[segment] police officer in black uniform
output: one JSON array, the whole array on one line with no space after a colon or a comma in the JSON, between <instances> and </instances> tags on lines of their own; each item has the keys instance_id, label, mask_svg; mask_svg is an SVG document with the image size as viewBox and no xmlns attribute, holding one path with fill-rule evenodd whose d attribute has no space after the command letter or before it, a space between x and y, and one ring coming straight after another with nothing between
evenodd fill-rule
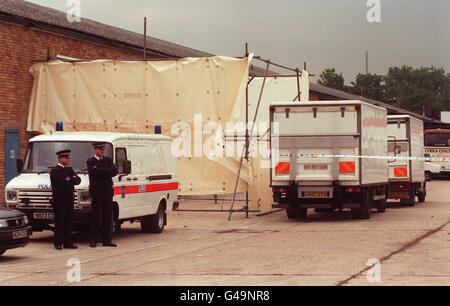
<instances>
[{"instance_id":1,"label":"police officer in black uniform","mask_svg":"<svg viewBox=\"0 0 450 306\"><path fill-rule=\"evenodd\" d=\"M71 231L74 207L74 185L79 185L81 181L80 177L76 175L72 168L68 166L70 159L70 150L64 150L56 153L58 156L58 165L50 171L50 176L52 191L52 205L54 209L55 215L54 245L57 250L62 250L63 246L70 249L76 249L77 247L73 242Z\"/></svg>"},{"instance_id":2,"label":"police officer in black uniform","mask_svg":"<svg viewBox=\"0 0 450 306\"><path fill-rule=\"evenodd\" d=\"M117 168L110 157L104 156L105 147L106 143L93 143L95 154L95 156L88 159L87 163L90 183L90 192L92 199L92 211L90 229L90 247L96 247L99 226L101 217L102 230L103 246L116 247L117 245L112 242L113 220L113 183L112 178L118 174Z\"/></svg>"}]
</instances>

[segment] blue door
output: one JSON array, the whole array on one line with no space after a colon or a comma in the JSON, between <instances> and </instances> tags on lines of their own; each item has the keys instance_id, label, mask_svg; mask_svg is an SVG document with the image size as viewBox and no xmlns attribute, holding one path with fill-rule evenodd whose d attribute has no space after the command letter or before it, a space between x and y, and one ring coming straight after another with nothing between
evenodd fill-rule
<instances>
[{"instance_id":1,"label":"blue door","mask_svg":"<svg viewBox=\"0 0 450 306\"><path fill-rule=\"evenodd\" d=\"M16 163L16 160L20 158L20 130L6 130L5 133L6 144L5 153L5 184L8 184L9 181L18 175Z\"/></svg>"}]
</instances>

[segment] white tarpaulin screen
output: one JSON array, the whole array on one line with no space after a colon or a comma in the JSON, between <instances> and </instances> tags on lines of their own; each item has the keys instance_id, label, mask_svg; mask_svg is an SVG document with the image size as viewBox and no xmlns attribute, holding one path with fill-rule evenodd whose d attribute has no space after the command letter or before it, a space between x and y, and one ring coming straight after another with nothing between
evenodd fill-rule
<instances>
[{"instance_id":1,"label":"white tarpaulin screen","mask_svg":"<svg viewBox=\"0 0 450 306\"><path fill-rule=\"evenodd\" d=\"M266 78L256 119L256 123L253 135L259 135L256 146L259 148L258 152L261 152L261 148L265 148L264 152L269 152L269 135L268 131L269 125L269 104L273 102L287 102L292 101L297 97L296 103L302 103L298 101L298 84L300 85L301 96L300 94L301 101L309 101L309 76L307 72L303 70L299 83L296 76L283 76ZM260 156L250 158L250 167L253 181L251 193L252 204L252 208L267 211L271 210L272 198L272 191L270 187L270 169L266 167L262 167L263 163L267 164L271 160L266 153L266 157ZM248 87L249 113L249 121L253 121L255 114L262 86L264 81L263 76L252 79ZM241 120L245 121L245 108L241 116Z\"/></svg>"},{"instance_id":2,"label":"white tarpaulin screen","mask_svg":"<svg viewBox=\"0 0 450 306\"><path fill-rule=\"evenodd\" d=\"M27 130L47 133L54 130L56 122L63 121L65 131L98 131L144 133L154 133L154 125L162 125L162 133L177 138L178 128L173 128L174 124L186 123L191 129L190 136L200 135L200 151L204 142L211 135L202 135L202 126L211 123L217 123L225 127L226 123L239 121L244 104L249 66L252 57L241 59L217 56L208 58L189 58L165 61L121 61L105 60L72 63L57 61L34 64L30 70L34 78L34 82L30 104ZM193 157L180 157L177 161L181 195L233 193L239 162L235 157L211 159L194 154L194 148L198 148L192 136L190 141ZM246 191L246 184L250 179L249 172L246 167L242 172L238 191ZM200 116L203 122L199 131L194 129L194 115Z\"/></svg>"},{"instance_id":3,"label":"white tarpaulin screen","mask_svg":"<svg viewBox=\"0 0 450 306\"><path fill-rule=\"evenodd\" d=\"M256 122L269 122L269 104L273 102L282 102L293 101L298 95L297 76L281 76L279 77L267 77L265 81L264 87L258 112ZM253 121L257 106L262 86L264 81L264 77L254 77L251 81L248 87L249 113L249 121ZM307 99L302 101L309 101L309 80L307 71L303 71L299 81L301 96ZM245 123L245 107L241 113L241 120Z\"/></svg>"}]
</instances>

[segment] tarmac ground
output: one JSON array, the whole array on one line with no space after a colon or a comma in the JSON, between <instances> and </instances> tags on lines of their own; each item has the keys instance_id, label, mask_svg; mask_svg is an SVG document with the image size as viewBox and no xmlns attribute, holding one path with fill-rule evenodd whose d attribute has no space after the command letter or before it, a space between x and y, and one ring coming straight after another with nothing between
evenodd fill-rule
<instances>
[{"instance_id":1,"label":"tarmac ground","mask_svg":"<svg viewBox=\"0 0 450 306\"><path fill-rule=\"evenodd\" d=\"M261 216L251 212L248 219L244 213L234 213L228 222L229 201L184 200L180 202L180 211L169 212L168 223L162 234L145 234L141 232L139 222L123 224L122 231L114 236L118 248L108 248L98 244L98 248L90 248L87 233L75 233L75 239L78 249L57 251L52 245L53 232L47 231L34 233L29 244L23 248L9 250L0 257L0 286L18 285L89 285L202 286L290 286L313 285L360 285L364 286L383 285L450 285L450 246L449 242L450 192L450 180L435 180L428 183L426 203L418 203L413 207L405 207L394 201L388 202L386 213L379 213L373 210L371 220L352 220L350 211L336 211L332 213L319 213L309 210L307 220L288 220L284 210ZM210 209L224 212L194 212L185 210L206 210ZM242 202L238 202L238 208L242 207Z\"/></svg>"}]
</instances>

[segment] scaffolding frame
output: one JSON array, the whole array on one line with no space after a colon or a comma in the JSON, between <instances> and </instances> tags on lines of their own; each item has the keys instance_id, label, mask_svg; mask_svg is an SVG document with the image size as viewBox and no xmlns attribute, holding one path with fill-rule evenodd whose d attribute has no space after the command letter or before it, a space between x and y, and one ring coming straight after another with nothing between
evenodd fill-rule
<instances>
[{"instance_id":1,"label":"scaffolding frame","mask_svg":"<svg viewBox=\"0 0 450 306\"><path fill-rule=\"evenodd\" d=\"M292 77L292 75L269 75L269 69L271 65L293 72L294 72L297 79L297 96L293 100L293 102L297 100L300 101L301 92L300 85L300 81L301 73L299 67L293 68L289 67L273 62L269 59L264 59L261 57L257 56L253 58L266 64L266 67L262 84L254 116L250 133L248 128L249 118L248 86L255 77L253 77L247 82L246 91L246 124L245 145L242 153L240 157L240 161L231 205L228 217L228 221L230 221L232 213L235 212L233 209L236 199L236 195L244 159L248 162L249 158L250 135L253 135L253 133L260 105L267 77ZM246 198L245 200L246 204L243 209L246 214L246 218L249 217L248 213L252 211L249 208L249 197L248 184L247 182ZM245 43L245 57L249 57L248 43ZM268 130L265 134L270 131L270 126ZM306 62L304 66L306 70ZM259 215L265 215L266 213Z\"/></svg>"}]
</instances>

